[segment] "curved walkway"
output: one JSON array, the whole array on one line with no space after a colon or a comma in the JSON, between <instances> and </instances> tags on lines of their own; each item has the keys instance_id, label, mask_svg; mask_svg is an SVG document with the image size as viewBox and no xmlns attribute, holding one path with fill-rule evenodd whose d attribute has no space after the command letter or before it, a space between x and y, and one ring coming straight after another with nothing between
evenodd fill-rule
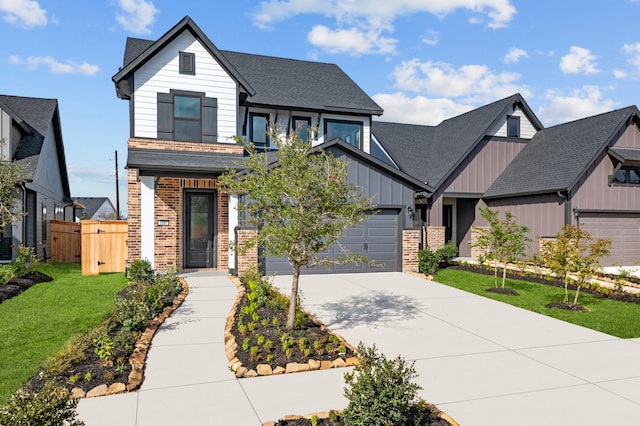
<instances>
[{"instance_id":1,"label":"curved walkway","mask_svg":"<svg viewBox=\"0 0 640 426\"><path fill-rule=\"evenodd\" d=\"M376 273L370 274L319 275L303 276L300 282L305 308L354 345L361 341L376 345L388 356L402 355L409 360L415 360L423 397L437 405L464 426L481 425L637 425L640 417L640 339L621 339L543 316L402 273ZM186 273L191 292L184 303L163 325L153 340L144 381L139 392L81 400L77 411L88 426L110 425L135 426L158 425L259 425L287 414L301 414L345 407L346 401L342 395L344 369L331 370L238 380L229 370L224 350L223 328L236 294L235 287L223 273ZM291 277L275 277L274 285L289 292Z\"/></svg>"}]
</instances>

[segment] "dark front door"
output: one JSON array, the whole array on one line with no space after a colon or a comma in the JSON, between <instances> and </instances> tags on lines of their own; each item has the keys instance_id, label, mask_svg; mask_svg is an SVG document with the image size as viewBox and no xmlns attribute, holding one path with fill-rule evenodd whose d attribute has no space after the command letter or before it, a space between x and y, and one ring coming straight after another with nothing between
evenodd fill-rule
<instances>
[{"instance_id":1,"label":"dark front door","mask_svg":"<svg viewBox=\"0 0 640 426\"><path fill-rule=\"evenodd\" d=\"M445 228L445 244L451 241L453 237L453 206L449 204L443 204L443 225Z\"/></svg>"},{"instance_id":2,"label":"dark front door","mask_svg":"<svg viewBox=\"0 0 640 426\"><path fill-rule=\"evenodd\" d=\"M12 229L11 225L7 225L4 229L0 231L0 260L12 260L12 247L11 249L12 241Z\"/></svg>"},{"instance_id":3,"label":"dark front door","mask_svg":"<svg viewBox=\"0 0 640 426\"><path fill-rule=\"evenodd\" d=\"M215 192L185 192L185 268L211 268L216 267L216 236L215 221L216 213L215 209L216 205L216 196Z\"/></svg>"}]
</instances>

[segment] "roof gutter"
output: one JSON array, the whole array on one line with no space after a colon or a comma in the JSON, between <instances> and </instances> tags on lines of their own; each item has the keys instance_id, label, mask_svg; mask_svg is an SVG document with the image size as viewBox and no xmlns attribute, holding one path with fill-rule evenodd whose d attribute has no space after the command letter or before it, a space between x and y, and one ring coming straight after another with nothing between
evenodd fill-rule
<instances>
[{"instance_id":1,"label":"roof gutter","mask_svg":"<svg viewBox=\"0 0 640 426\"><path fill-rule=\"evenodd\" d=\"M564 225L570 225L572 221L572 213L575 213L576 209L572 210L571 205L571 201L569 197L569 193L567 190L564 195L561 191L557 191L558 197L564 200ZM578 220L578 216L576 214L576 220Z\"/></svg>"}]
</instances>

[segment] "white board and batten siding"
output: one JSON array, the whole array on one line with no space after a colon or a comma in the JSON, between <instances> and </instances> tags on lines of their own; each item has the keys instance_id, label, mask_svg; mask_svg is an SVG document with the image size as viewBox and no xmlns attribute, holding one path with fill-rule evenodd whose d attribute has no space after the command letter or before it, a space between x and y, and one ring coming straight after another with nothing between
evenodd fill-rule
<instances>
[{"instance_id":1,"label":"white board and batten siding","mask_svg":"<svg viewBox=\"0 0 640 426\"><path fill-rule=\"evenodd\" d=\"M514 112L509 107L509 112L505 112L503 115L503 119L497 122L487 133L486 135L502 137L507 137L507 116L515 116L520 117L520 138L527 139L532 139L535 135L537 131L535 127L522 109L518 107Z\"/></svg>"},{"instance_id":2,"label":"white board and batten siding","mask_svg":"<svg viewBox=\"0 0 640 426\"><path fill-rule=\"evenodd\" d=\"M235 143L229 138L236 134L237 110L237 85L235 81L206 49L203 45L188 32L184 32L136 71L134 78L134 111L135 123L134 136L144 138L157 138L157 93L169 93L169 89L205 93L206 97L217 98L218 106L218 141L222 143ZM179 52L195 53L196 75L179 74Z\"/></svg>"}]
</instances>

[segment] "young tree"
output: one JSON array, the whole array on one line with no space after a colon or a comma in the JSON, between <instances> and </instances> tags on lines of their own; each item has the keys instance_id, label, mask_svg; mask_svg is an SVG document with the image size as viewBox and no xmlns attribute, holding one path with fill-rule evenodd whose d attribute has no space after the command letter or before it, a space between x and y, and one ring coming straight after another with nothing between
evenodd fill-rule
<instances>
[{"instance_id":1,"label":"young tree","mask_svg":"<svg viewBox=\"0 0 640 426\"><path fill-rule=\"evenodd\" d=\"M345 229L354 225L366 217L366 212L375 208L370 199L362 196L358 187L347 181L347 161L335 158L331 155L313 148L299 138L296 132L284 138L277 131L270 131L270 137L277 149L277 161L273 161L273 154L259 153L250 143L244 171L227 170L220 178L221 188L227 192L246 195L246 202L239 203L238 210L248 214L247 223L259 230L245 247L261 246L266 255L286 256L293 269L293 278L287 324L287 329L293 329L297 304L299 276L302 266L311 267L315 265L366 261L366 257L345 252L343 257L329 259L318 254L336 242L342 236Z\"/></svg>"},{"instance_id":2,"label":"young tree","mask_svg":"<svg viewBox=\"0 0 640 426\"><path fill-rule=\"evenodd\" d=\"M18 185L26 180L26 175L24 167L16 163L0 160L0 230L22 218L23 213L18 202L19 189ZM0 144L5 144L4 140L0 140Z\"/></svg>"},{"instance_id":3,"label":"young tree","mask_svg":"<svg viewBox=\"0 0 640 426\"><path fill-rule=\"evenodd\" d=\"M502 265L503 272L502 279L502 288L505 287L507 264L515 262L522 258L525 254L528 244L531 240L527 235L529 231L528 227L517 224L515 218L511 212L505 212L505 218L501 220L497 211L485 207L480 209L481 216L486 219L489 224L489 228L478 228L478 236L476 242L472 245L483 250L483 256L489 260L493 260L497 263L494 268L494 283L497 288L497 274L498 264Z\"/></svg>"},{"instance_id":4,"label":"young tree","mask_svg":"<svg viewBox=\"0 0 640 426\"><path fill-rule=\"evenodd\" d=\"M576 305L581 287L590 280L601 266L601 259L610 253L611 241L608 239L593 239L591 233L573 225L565 225L553 240L542 240L542 245L539 260L542 264L550 269L563 280L565 294L562 302L568 305L568 287L570 274L575 273L577 289L572 306Z\"/></svg>"}]
</instances>

